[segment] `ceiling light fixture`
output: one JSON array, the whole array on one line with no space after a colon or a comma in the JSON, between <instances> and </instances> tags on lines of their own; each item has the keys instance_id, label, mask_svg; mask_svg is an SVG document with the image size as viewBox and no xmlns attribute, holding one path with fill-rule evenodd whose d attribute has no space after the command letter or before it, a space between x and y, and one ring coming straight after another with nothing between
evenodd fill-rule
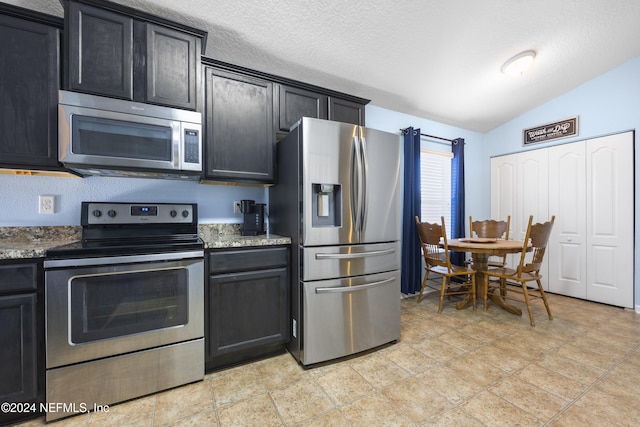
<instances>
[{"instance_id":1,"label":"ceiling light fixture","mask_svg":"<svg viewBox=\"0 0 640 427\"><path fill-rule=\"evenodd\" d=\"M505 74L518 76L523 74L527 71L534 59L536 55L535 51L529 50L520 53L509 59L504 64L501 68L501 72Z\"/></svg>"}]
</instances>

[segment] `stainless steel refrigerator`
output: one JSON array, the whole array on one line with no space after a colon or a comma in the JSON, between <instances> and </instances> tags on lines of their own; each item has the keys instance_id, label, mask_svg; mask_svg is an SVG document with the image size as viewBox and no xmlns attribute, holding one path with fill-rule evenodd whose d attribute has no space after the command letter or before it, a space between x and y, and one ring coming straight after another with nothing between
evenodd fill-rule
<instances>
[{"instance_id":1,"label":"stainless steel refrigerator","mask_svg":"<svg viewBox=\"0 0 640 427\"><path fill-rule=\"evenodd\" d=\"M355 125L303 117L277 146L277 184L269 190L269 219L271 232L292 237L291 286L291 339L288 349L301 364L307 366L364 351L397 340L400 335L400 314L401 216L400 185L402 172L400 136Z\"/></svg>"}]
</instances>

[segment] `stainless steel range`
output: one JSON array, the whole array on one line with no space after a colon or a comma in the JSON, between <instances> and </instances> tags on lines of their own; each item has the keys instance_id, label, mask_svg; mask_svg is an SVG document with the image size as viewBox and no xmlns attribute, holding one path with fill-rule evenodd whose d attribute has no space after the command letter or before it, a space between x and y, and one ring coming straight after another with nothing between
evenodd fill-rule
<instances>
[{"instance_id":1,"label":"stainless steel range","mask_svg":"<svg viewBox=\"0 0 640 427\"><path fill-rule=\"evenodd\" d=\"M50 250L45 261L46 355L46 398L48 406L55 409L47 413L47 421L75 414L98 405L107 405L203 379L204 375L204 254L203 245L197 234L197 204L83 202L81 207L82 241Z\"/></svg>"}]
</instances>

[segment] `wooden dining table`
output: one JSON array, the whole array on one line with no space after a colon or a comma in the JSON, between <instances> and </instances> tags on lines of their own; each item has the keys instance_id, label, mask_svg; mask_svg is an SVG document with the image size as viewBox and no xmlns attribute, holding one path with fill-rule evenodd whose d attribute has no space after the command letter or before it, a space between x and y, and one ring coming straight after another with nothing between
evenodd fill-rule
<instances>
[{"instance_id":1,"label":"wooden dining table","mask_svg":"<svg viewBox=\"0 0 640 427\"><path fill-rule=\"evenodd\" d=\"M480 284L484 286L484 277L485 273L488 269L488 258L491 256L498 256L513 253L519 253L522 251L523 241L513 240L478 238L459 238L447 240L448 249L457 252L467 252L471 253L471 266L476 272L476 284ZM521 315L522 311L517 307L507 304L500 294L493 292L488 292L488 298L494 303L510 313ZM471 301L471 297L469 296L462 301L457 303L457 309L463 309L467 307ZM477 297L481 299L485 289L483 287L481 292L477 292Z\"/></svg>"}]
</instances>

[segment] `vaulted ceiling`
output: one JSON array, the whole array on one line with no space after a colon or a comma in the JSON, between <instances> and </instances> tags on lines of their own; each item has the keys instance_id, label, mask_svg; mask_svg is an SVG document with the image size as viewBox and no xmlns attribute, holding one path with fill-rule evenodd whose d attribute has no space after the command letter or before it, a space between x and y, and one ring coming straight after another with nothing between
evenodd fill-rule
<instances>
[{"instance_id":1,"label":"vaulted ceiling","mask_svg":"<svg viewBox=\"0 0 640 427\"><path fill-rule=\"evenodd\" d=\"M370 99L377 106L475 131L486 132L533 108L542 104L640 54L640 0L393 0L237 0L113 0L119 3L207 30L209 34L206 56ZM531 49L537 51L537 57L528 73L518 78L509 77L499 72L503 63L518 52ZM9 3L62 17L62 8L58 0L2 0Z\"/></svg>"}]
</instances>

